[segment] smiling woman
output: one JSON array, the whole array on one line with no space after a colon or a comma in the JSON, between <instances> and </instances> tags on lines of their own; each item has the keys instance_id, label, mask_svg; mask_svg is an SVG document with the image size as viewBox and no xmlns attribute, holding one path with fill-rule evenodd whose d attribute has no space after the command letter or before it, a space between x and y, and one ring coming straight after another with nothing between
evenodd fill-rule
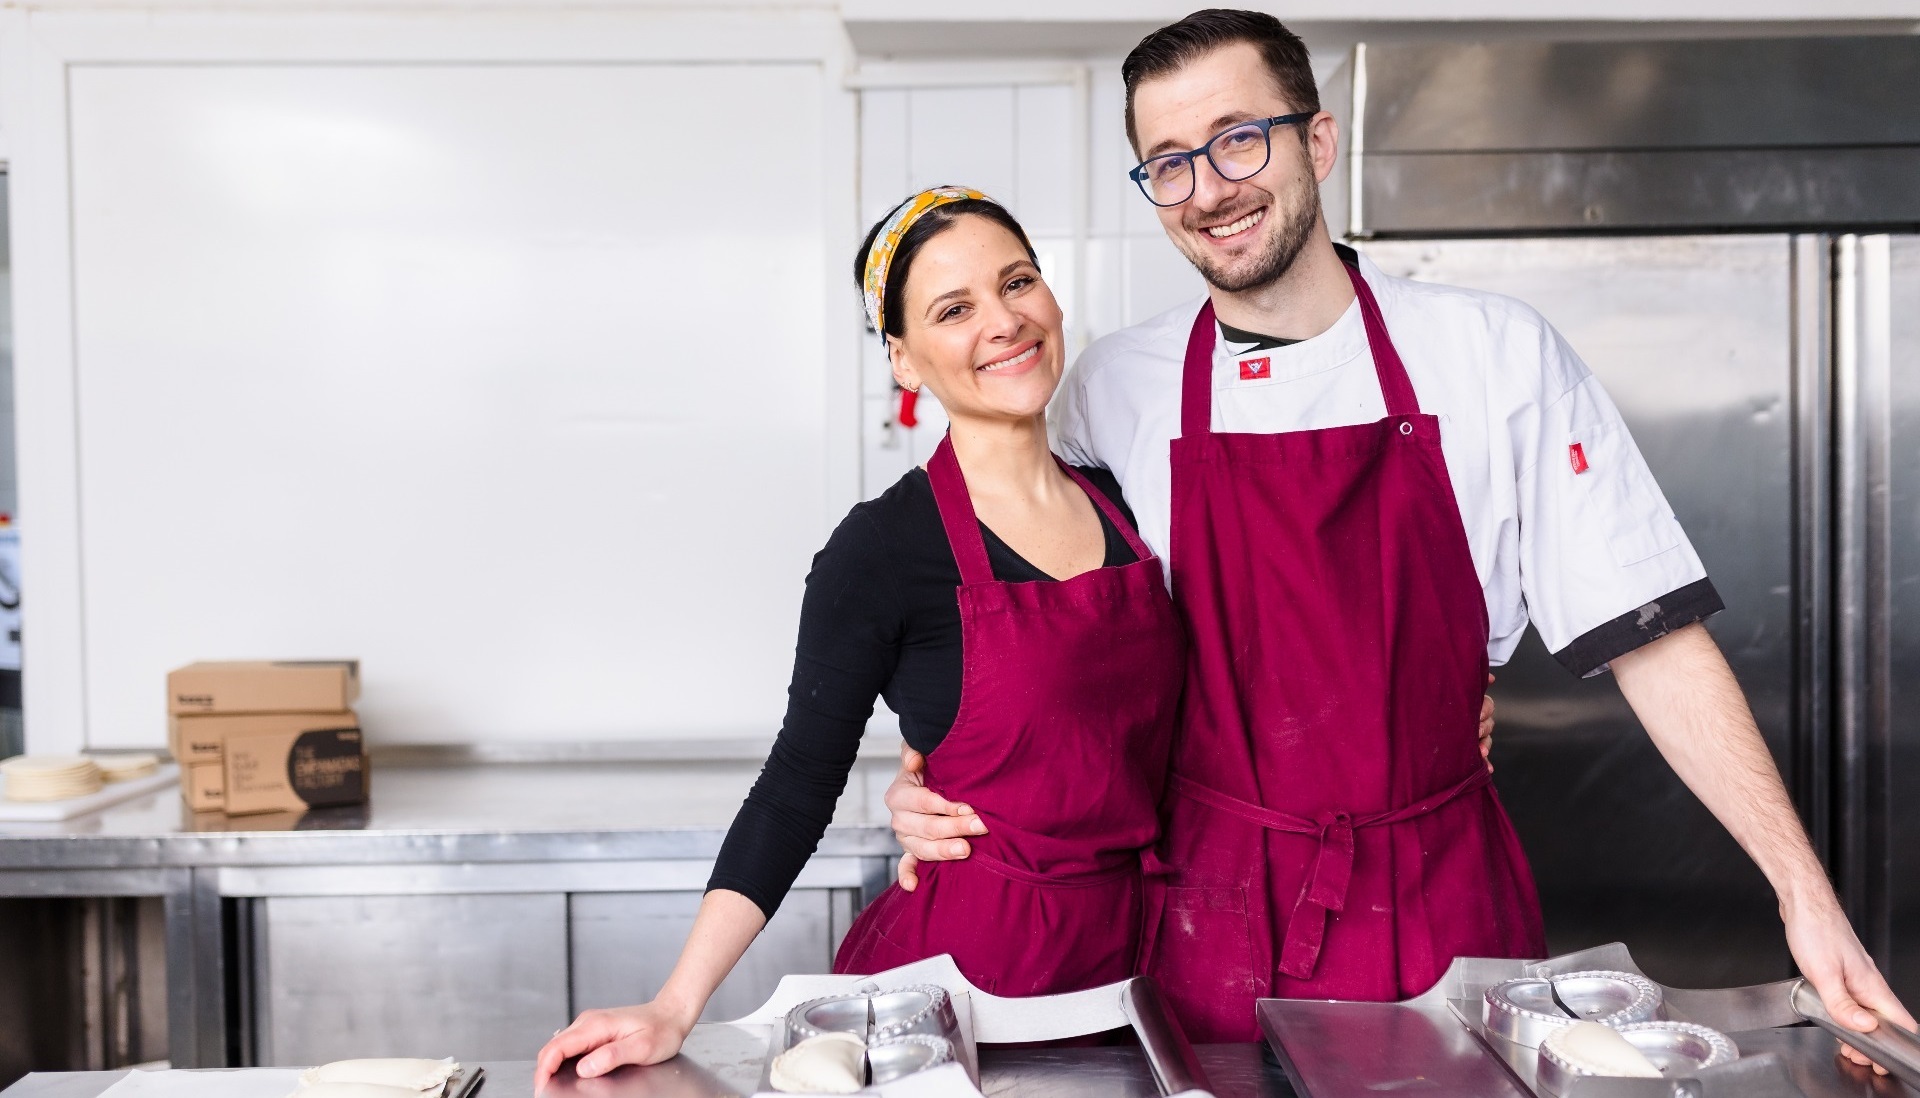
<instances>
[{"instance_id":1,"label":"smiling woman","mask_svg":"<svg viewBox=\"0 0 1920 1098\"><path fill-rule=\"evenodd\" d=\"M765 768L729 831L698 918L673 974L650 1004L584 1013L539 1053L539 1083L573 1055L583 1077L674 1056L710 996L775 910L818 843L844 785L876 697L886 697L911 748L926 755L926 783L957 809L972 857L930 866L910 886L893 885L855 921L835 961L835 971L866 974L947 952L976 987L1006 996L1049 994L1096 986L1132 976L1142 925L1142 853L1158 836L1157 816L1182 678L1184 641L1156 560L1138 536L1109 473L1068 467L1049 452L1044 412L1063 372L1062 316L1024 231L1005 209L977 192L945 187L911 196L872 229L856 257L855 274L898 381L909 390L928 386L947 410L952 428L925 468L913 469L879 498L855 507L819 554L809 577L786 719Z\"/></svg>"}]
</instances>

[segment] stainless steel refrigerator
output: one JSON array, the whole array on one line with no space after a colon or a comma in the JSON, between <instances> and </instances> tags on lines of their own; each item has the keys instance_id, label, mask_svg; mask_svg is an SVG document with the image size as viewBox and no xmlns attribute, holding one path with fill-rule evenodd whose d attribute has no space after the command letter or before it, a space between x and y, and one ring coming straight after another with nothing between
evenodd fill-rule
<instances>
[{"instance_id":1,"label":"stainless steel refrigerator","mask_svg":"<svg viewBox=\"0 0 1920 1098\"><path fill-rule=\"evenodd\" d=\"M1920 234L1920 37L1609 43L1360 46L1335 97L1352 96L1346 235L1391 273L1497 291L1529 301L1567 336L1612 393L1729 608L1711 621L1861 935L1909 1005L1920 997L1920 814L1905 805L1920 792ZM1723 986L1781 978L1792 970L1773 894L1756 868L1664 764L1608 676L1575 681L1530 634L1497 683L1496 781L1537 870L1553 952L1623 939L1651 974L1671 985Z\"/></svg>"}]
</instances>

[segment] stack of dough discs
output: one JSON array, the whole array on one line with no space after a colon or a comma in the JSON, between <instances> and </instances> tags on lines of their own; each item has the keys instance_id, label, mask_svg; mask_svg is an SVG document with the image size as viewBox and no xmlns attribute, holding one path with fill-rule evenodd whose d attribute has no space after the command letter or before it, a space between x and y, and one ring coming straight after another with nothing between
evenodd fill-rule
<instances>
[{"instance_id":1,"label":"stack of dough discs","mask_svg":"<svg viewBox=\"0 0 1920 1098\"><path fill-rule=\"evenodd\" d=\"M100 770L104 781L111 783L132 780L156 773L160 765L158 757L151 753L131 752L99 755L93 756L93 760Z\"/></svg>"},{"instance_id":2,"label":"stack of dough discs","mask_svg":"<svg viewBox=\"0 0 1920 1098\"><path fill-rule=\"evenodd\" d=\"M98 792L102 784L101 772L92 760L81 756L28 756L16 757L0 763L0 775L5 776L5 795L8 800L23 802L42 802L64 800Z\"/></svg>"},{"instance_id":3,"label":"stack of dough discs","mask_svg":"<svg viewBox=\"0 0 1920 1098\"><path fill-rule=\"evenodd\" d=\"M288 1098L420 1098L441 1093L449 1079L461 1069L454 1059L374 1058L338 1061L309 1069L300 1075L300 1086Z\"/></svg>"}]
</instances>

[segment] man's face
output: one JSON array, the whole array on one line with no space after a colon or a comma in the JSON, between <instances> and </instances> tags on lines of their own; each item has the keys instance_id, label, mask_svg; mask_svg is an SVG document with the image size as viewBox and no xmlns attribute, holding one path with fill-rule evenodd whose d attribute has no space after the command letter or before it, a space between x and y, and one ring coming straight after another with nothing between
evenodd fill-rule
<instances>
[{"instance_id":1,"label":"man's face","mask_svg":"<svg viewBox=\"0 0 1920 1098\"><path fill-rule=\"evenodd\" d=\"M1155 208L1167 235L1213 287L1234 293L1272 283L1290 268L1314 230L1320 214L1318 183L1331 168L1336 133L1331 116L1321 113L1308 126L1310 140L1304 146L1297 126L1279 127L1271 132L1271 155L1265 168L1240 182L1224 180L1203 157L1194 164L1194 195L1180 205ZM1200 147L1222 130L1240 122L1291 113L1295 108L1284 101L1256 46L1237 43L1218 49L1172 73L1143 82L1134 91L1135 120L1141 158Z\"/></svg>"}]
</instances>

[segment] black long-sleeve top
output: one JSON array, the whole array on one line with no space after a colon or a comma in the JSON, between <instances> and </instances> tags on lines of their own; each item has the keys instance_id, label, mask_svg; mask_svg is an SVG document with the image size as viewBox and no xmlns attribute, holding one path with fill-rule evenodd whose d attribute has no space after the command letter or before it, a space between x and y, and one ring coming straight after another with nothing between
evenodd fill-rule
<instances>
[{"instance_id":1,"label":"black long-sleeve top","mask_svg":"<svg viewBox=\"0 0 1920 1098\"><path fill-rule=\"evenodd\" d=\"M961 626L955 592L961 581L926 472L917 467L876 499L855 506L814 559L805 592L786 716L772 751L728 832L707 887L732 890L751 898L770 919L823 835L850 772L876 697L882 697L899 717L903 737L917 751L932 752L956 718L961 690ZM1008 582L1046 582L1051 578L1022 558L981 524L994 577ZM1139 559L1120 532L1097 507L1105 535L1107 567L1132 563ZM1103 469L1084 468L1079 471L1132 520L1113 475Z\"/></svg>"}]
</instances>

